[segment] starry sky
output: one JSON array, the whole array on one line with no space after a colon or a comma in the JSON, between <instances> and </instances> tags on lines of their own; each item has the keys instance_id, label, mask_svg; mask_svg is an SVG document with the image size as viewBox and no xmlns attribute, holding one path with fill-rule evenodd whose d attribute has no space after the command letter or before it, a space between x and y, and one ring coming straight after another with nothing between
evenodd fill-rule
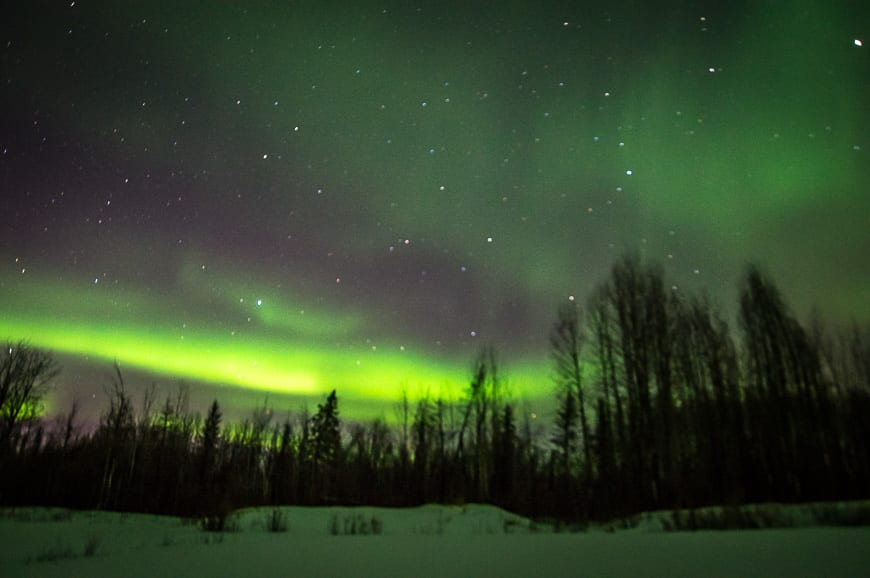
<instances>
[{"instance_id":1,"label":"starry sky","mask_svg":"<svg viewBox=\"0 0 870 578\"><path fill-rule=\"evenodd\" d=\"M868 8L858 1L614 2L261 2L18 2L0 25L0 337L52 349L64 368L48 406L61 412L74 396L100 408L117 359L134 395L153 381L165 392L186 382L199 411L212 396L241 412L263 402L288 409L338 387L344 417L388 415L399 390L459 396L479 347L495 346L513 394L534 404L552 395L546 339L558 305L574 295L580 304L624 250L661 262L675 291L706 291L731 312L741 269L748 260L762 264L800 315L816 304L833 322L870 321L870 201L868 193Z\"/></svg>"}]
</instances>

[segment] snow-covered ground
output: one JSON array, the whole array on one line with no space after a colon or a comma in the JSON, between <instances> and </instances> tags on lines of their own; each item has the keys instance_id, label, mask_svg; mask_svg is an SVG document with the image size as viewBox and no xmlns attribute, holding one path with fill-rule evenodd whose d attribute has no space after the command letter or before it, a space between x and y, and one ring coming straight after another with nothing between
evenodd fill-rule
<instances>
[{"instance_id":1,"label":"snow-covered ground","mask_svg":"<svg viewBox=\"0 0 870 578\"><path fill-rule=\"evenodd\" d=\"M661 532L661 514L642 517L633 529L610 532L601 527L578 533L559 533L488 505L465 506L427 506L412 509L288 507L245 510L234 515L229 522L234 531L220 533L204 532L197 524L171 517L97 512L80 512L35 508L0 511L0 576L52 577L153 576L320 576L349 577L380 576L635 576L870 576L870 527L843 528L821 527L732 531Z\"/></svg>"}]
</instances>

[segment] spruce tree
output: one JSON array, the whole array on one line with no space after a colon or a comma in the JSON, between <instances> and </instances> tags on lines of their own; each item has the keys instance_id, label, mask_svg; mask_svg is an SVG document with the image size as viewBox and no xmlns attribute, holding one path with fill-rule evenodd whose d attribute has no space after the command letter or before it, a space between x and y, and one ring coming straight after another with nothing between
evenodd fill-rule
<instances>
[{"instance_id":1,"label":"spruce tree","mask_svg":"<svg viewBox=\"0 0 870 578\"><path fill-rule=\"evenodd\" d=\"M318 410L311 419L309 446L308 447L310 464L312 469L314 488L320 488L322 492L321 499L329 499L332 492L337 463L341 448L340 426L337 395L334 389L328 396L325 403L318 405Z\"/></svg>"}]
</instances>

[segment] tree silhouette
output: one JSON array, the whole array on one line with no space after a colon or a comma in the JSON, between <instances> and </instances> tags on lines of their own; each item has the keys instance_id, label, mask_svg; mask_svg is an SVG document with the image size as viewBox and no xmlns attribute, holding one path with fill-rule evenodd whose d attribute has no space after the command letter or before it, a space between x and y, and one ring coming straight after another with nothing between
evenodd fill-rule
<instances>
[{"instance_id":1,"label":"tree silhouette","mask_svg":"<svg viewBox=\"0 0 870 578\"><path fill-rule=\"evenodd\" d=\"M320 500L334 499L331 493L334 489L336 469L341 450L341 439L337 397L336 390L332 390L323 404L319 404L317 411L312 417L309 433L308 458L312 471L312 480L316 488L320 488L321 493Z\"/></svg>"},{"instance_id":2,"label":"tree silhouette","mask_svg":"<svg viewBox=\"0 0 870 578\"><path fill-rule=\"evenodd\" d=\"M219 459L220 430L222 417L218 400L214 399L209 408L201 436L198 459L198 472L200 495L205 509L213 509L217 500L216 491L216 484L217 466Z\"/></svg>"},{"instance_id":3,"label":"tree silhouette","mask_svg":"<svg viewBox=\"0 0 870 578\"><path fill-rule=\"evenodd\" d=\"M50 355L23 342L13 343L7 342L0 353L0 463L13 440L21 423L37 417L41 411L41 403L50 382L60 371Z\"/></svg>"},{"instance_id":4,"label":"tree silhouette","mask_svg":"<svg viewBox=\"0 0 870 578\"><path fill-rule=\"evenodd\" d=\"M102 478L99 485L98 507L103 508L115 509L119 507L127 474L131 471L135 457L135 419L132 401L126 390L119 364L114 363L115 377L108 390L109 407L102 417L96 434L104 453L104 461L102 469Z\"/></svg>"},{"instance_id":5,"label":"tree silhouette","mask_svg":"<svg viewBox=\"0 0 870 578\"><path fill-rule=\"evenodd\" d=\"M493 349L482 349L476 354L465 397L453 402L424 395L412 402L404 392L395 425L381 421L341 423L334 389L310 416L304 411L275 424L273 410L265 403L243 422L224 424L218 400L212 402L203 421L189 410L184 386L155 410L156 386L146 389L138 415L118 365L107 391L107 404L95 431L77 427L75 408L55 421L38 417L36 409L56 368L49 355L15 344L0 357L1 445L0 506L43 505L135 511L206 517L205 527L220 529L234 508L272 504L361 504L403 506L425 503L491 502L529 516L573 521L614 518L651 508L692 508L715 504L867 498L870 492L870 350L866 329L837 334L815 318L808 331L791 312L773 282L751 266L740 282L739 333L734 335L716 306L708 298L667 291L660 268L631 255L621 258L588 300L582 320L574 303L559 309L549 341L555 369L557 406L553 422L507 399Z\"/></svg>"},{"instance_id":6,"label":"tree silhouette","mask_svg":"<svg viewBox=\"0 0 870 578\"><path fill-rule=\"evenodd\" d=\"M576 425L579 417L580 435L584 470L589 472L592 466L591 447L591 438L581 365L581 356L584 337L576 305L573 301L559 307L557 319L550 336L551 354L554 360L557 390L560 403L557 415L557 430L555 443L559 449L563 461L562 468L564 472L570 472L575 450L574 443L577 438Z\"/></svg>"}]
</instances>

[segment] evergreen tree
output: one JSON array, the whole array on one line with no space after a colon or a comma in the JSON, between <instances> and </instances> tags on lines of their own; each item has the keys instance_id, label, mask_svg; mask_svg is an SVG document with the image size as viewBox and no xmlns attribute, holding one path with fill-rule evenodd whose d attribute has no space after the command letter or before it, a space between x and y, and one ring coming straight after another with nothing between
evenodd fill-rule
<instances>
[{"instance_id":1,"label":"evergreen tree","mask_svg":"<svg viewBox=\"0 0 870 578\"><path fill-rule=\"evenodd\" d=\"M200 486L203 493L207 496L211 494L213 490L214 477L217 458L220 430L222 415L217 399L214 399L209 409L203 429L199 461L199 470Z\"/></svg>"},{"instance_id":2,"label":"evergreen tree","mask_svg":"<svg viewBox=\"0 0 870 578\"><path fill-rule=\"evenodd\" d=\"M317 411L311 418L308 443L309 459L315 484L321 489L321 499L331 499L335 497L330 494L334 490L335 475L341 448L340 425L336 390L332 390L323 404L319 404Z\"/></svg>"}]
</instances>

